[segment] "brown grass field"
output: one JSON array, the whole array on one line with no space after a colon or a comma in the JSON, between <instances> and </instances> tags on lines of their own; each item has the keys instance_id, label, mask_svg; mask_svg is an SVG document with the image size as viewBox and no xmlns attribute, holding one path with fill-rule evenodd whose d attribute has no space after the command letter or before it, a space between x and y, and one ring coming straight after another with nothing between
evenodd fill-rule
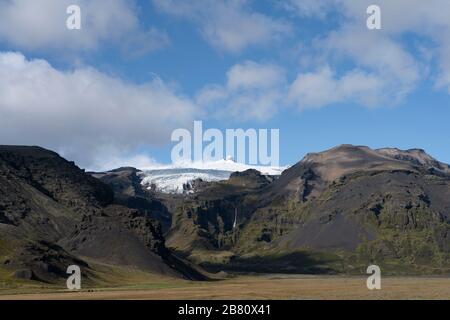
<instances>
[{"instance_id":1,"label":"brown grass field","mask_svg":"<svg viewBox=\"0 0 450 320\"><path fill-rule=\"evenodd\" d=\"M382 290L367 290L365 277L333 276L267 275L263 276L244 276L227 280L204 282L197 282L163 279L155 280L141 285L91 289L77 292L70 292L53 288L33 288L31 295L28 289L23 291L19 290L7 291L0 289L0 300L103 300L155 300L206 300L219 299L230 300L253 299L292 299L296 300L311 299L327 300L394 299L429 299L450 300L450 277L388 277L382 278Z\"/></svg>"}]
</instances>

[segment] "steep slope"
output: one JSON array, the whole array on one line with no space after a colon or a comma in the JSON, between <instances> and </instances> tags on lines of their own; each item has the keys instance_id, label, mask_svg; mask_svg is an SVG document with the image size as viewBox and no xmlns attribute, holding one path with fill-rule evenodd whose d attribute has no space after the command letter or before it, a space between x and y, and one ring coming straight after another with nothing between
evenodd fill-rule
<instances>
[{"instance_id":1,"label":"steep slope","mask_svg":"<svg viewBox=\"0 0 450 320\"><path fill-rule=\"evenodd\" d=\"M66 268L73 263L82 267L83 273L88 278L95 274L95 263L99 262L108 264L138 268L149 272L187 278L202 278L201 274L174 256L165 247L164 240L158 221L153 219L151 212L144 210L127 208L123 205L114 204L114 193L111 188L51 151L36 147L0 146L0 265L16 275L16 277L51 282L66 277ZM86 259L94 261L94 265L87 264Z\"/></svg>"},{"instance_id":2,"label":"steep slope","mask_svg":"<svg viewBox=\"0 0 450 320\"><path fill-rule=\"evenodd\" d=\"M72 163L64 160L55 153L36 147L24 147L0 146L0 188L1 192L0 203L1 212L0 219L10 225L20 227L18 231L25 231L24 236L55 241L72 228L74 223L81 220L82 215L112 202L113 194L109 187L97 180L87 175Z\"/></svg>"},{"instance_id":3,"label":"steep slope","mask_svg":"<svg viewBox=\"0 0 450 320\"><path fill-rule=\"evenodd\" d=\"M152 218L156 220L162 225L162 229L164 233L167 232L171 224L171 216L168 210L162 202L158 200L154 192L146 189L142 184L141 171L134 168L126 167L128 168L119 168L108 172L98 173L91 173L91 175L108 185L114 190L114 203L128 207L128 208L137 209L144 212Z\"/></svg>"},{"instance_id":4,"label":"steep slope","mask_svg":"<svg viewBox=\"0 0 450 320\"><path fill-rule=\"evenodd\" d=\"M204 184L199 188L195 194L185 196L182 202L173 210L172 227L167 237L167 244L178 251L187 252L194 250L224 250L231 249L236 243L236 225L245 222L259 204L258 199L254 193L271 184L273 178L262 175L256 170L251 169L241 173L237 172L232 174L229 180ZM173 199L166 199L167 203Z\"/></svg>"}]
</instances>

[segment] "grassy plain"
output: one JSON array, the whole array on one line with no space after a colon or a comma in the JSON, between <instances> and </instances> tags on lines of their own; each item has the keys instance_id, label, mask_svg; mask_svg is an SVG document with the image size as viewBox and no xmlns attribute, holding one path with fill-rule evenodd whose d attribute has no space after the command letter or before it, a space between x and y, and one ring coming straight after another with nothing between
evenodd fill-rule
<instances>
[{"instance_id":1,"label":"grassy plain","mask_svg":"<svg viewBox=\"0 0 450 320\"><path fill-rule=\"evenodd\" d=\"M125 283L112 287L103 287L87 288L78 292L69 292L55 286L49 287L41 286L16 288L15 290L0 290L0 300L32 299L30 300L60 299L67 300L76 299L113 300L117 299L162 300L170 299L194 300L217 299L233 300L246 299L292 299L296 300L311 299L344 299L348 300L371 299L450 299L450 277L382 277L382 290L367 290L365 277L334 276L278 275L243 276L225 280L216 281L198 282L150 277L146 278L136 274L134 280L141 280L135 283Z\"/></svg>"}]
</instances>

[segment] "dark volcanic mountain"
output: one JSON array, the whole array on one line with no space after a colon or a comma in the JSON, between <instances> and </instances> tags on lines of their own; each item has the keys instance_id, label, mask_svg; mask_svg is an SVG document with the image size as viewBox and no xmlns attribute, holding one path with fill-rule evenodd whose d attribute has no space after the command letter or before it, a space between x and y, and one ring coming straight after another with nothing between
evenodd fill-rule
<instances>
[{"instance_id":1,"label":"dark volcanic mountain","mask_svg":"<svg viewBox=\"0 0 450 320\"><path fill-rule=\"evenodd\" d=\"M325 152L307 155L302 161L285 171L280 178L268 184L255 180L253 173L240 175L225 182L214 183L188 199L174 212L172 229L168 237L168 245L187 254L207 268L271 272L352 272L361 271L370 263L382 264L385 270L402 273L423 272L447 272L450 265L450 169L448 165L438 162L421 150L406 150L388 149L372 150L366 147L343 145ZM205 250L218 252L213 258Z\"/></svg>"},{"instance_id":2,"label":"dark volcanic mountain","mask_svg":"<svg viewBox=\"0 0 450 320\"><path fill-rule=\"evenodd\" d=\"M153 273L199 279L203 276L174 256L165 246L160 224L149 211L123 205L126 200L120 199L115 200L113 190L107 185L50 151L36 147L0 146L0 268L15 272L16 277L51 282L67 277L66 270L69 265L76 264L82 268L86 277L95 277L95 265L99 263L136 268Z\"/></svg>"}]
</instances>

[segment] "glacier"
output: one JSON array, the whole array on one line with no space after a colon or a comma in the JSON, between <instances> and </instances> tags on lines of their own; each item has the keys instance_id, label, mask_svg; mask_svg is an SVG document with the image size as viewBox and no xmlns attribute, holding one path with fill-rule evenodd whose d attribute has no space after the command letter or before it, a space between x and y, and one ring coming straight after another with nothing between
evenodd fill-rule
<instances>
[{"instance_id":1,"label":"glacier","mask_svg":"<svg viewBox=\"0 0 450 320\"><path fill-rule=\"evenodd\" d=\"M141 184L147 189L154 189L159 192L166 193L182 193L187 192L185 186L192 186L193 181L199 179L208 182L227 180L233 172L242 172L252 168L259 171L265 175L279 175L288 167L253 166L236 162L230 159L216 161L208 162L185 162L168 165L159 165L152 167L140 168L139 177L142 179Z\"/></svg>"}]
</instances>

